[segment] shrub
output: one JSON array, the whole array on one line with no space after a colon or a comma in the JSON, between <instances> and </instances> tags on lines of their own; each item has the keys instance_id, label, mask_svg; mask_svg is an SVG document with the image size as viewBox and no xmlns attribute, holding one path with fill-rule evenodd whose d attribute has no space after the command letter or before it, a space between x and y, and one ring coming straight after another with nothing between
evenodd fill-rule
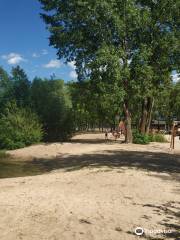
<instances>
[{"instance_id":1,"label":"shrub","mask_svg":"<svg viewBox=\"0 0 180 240\"><path fill-rule=\"evenodd\" d=\"M167 142L167 141L164 135L159 133L155 134L149 134L149 141L152 142L163 142L161 143L166 142Z\"/></svg>"},{"instance_id":2,"label":"shrub","mask_svg":"<svg viewBox=\"0 0 180 240\"><path fill-rule=\"evenodd\" d=\"M133 143L138 144L148 144L150 142L149 139L148 135L147 134L143 134L137 131L138 130L133 130Z\"/></svg>"},{"instance_id":3,"label":"shrub","mask_svg":"<svg viewBox=\"0 0 180 240\"><path fill-rule=\"evenodd\" d=\"M43 136L41 125L38 120L37 116L29 110L27 109L19 108L14 104L8 104L5 110L4 114L1 114L0 119L0 148L3 149L13 149L20 148L39 142L42 138L42 134Z\"/></svg>"},{"instance_id":4,"label":"shrub","mask_svg":"<svg viewBox=\"0 0 180 240\"><path fill-rule=\"evenodd\" d=\"M151 134L151 132L148 136L150 142L154 142L154 134Z\"/></svg>"}]
</instances>

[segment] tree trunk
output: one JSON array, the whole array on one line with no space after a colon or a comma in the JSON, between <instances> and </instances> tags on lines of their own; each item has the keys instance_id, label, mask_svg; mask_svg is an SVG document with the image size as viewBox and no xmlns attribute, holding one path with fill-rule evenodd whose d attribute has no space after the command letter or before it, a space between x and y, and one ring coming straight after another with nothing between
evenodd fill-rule
<instances>
[{"instance_id":1,"label":"tree trunk","mask_svg":"<svg viewBox=\"0 0 180 240\"><path fill-rule=\"evenodd\" d=\"M146 131L147 116L148 115L147 106L148 103L147 98L145 98L142 103L142 111L140 125L140 131L143 135Z\"/></svg>"},{"instance_id":2,"label":"tree trunk","mask_svg":"<svg viewBox=\"0 0 180 240\"><path fill-rule=\"evenodd\" d=\"M128 143L132 143L133 138L132 134L131 121L131 114L130 114L127 101L125 101L124 104L125 122L125 126L126 130L125 135L125 142Z\"/></svg>"},{"instance_id":3,"label":"tree trunk","mask_svg":"<svg viewBox=\"0 0 180 240\"><path fill-rule=\"evenodd\" d=\"M149 134L150 124L151 126L152 112L154 104L154 98L152 98L148 97L148 105L147 103L148 108L148 112L146 124L146 134Z\"/></svg>"},{"instance_id":4,"label":"tree trunk","mask_svg":"<svg viewBox=\"0 0 180 240\"><path fill-rule=\"evenodd\" d=\"M152 115L152 111L154 104L154 99L150 97L147 97L143 100L142 105L142 112L140 124L140 132L144 134L146 133L147 135L149 132L151 121Z\"/></svg>"}]
</instances>

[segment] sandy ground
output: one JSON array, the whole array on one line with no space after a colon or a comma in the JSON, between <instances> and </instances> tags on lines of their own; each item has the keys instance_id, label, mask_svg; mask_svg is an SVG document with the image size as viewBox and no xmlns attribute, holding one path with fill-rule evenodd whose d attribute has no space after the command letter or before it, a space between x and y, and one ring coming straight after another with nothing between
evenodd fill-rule
<instances>
[{"instance_id":1,"label":"sandy ground","mask_svg":"<svg viewBox=\"0 0 180 240\"><path fill-rule=\"evenodd\" d=\"M180 153L180 140L176 136L175 146L175 150L170 150L170 143L150 143L149 145L119 144L124 140L123 137L114 141L113 137L109 136L109 141L104 141L104 134L83 134L79 135L73 137L71 143L57 143L47 144L35 145L21 149L16 150L12 151L8 151L12 156L32 159L33 158L52 158L57 157L63 155L63 157L71 155L80 155L89 153L93 153L100 154L104 151L112 150L137 151L159 152L170 153L174 154L175 153ZM167 140L170 141L170 136L167 136Z\"/></svg>"},{"instance_id":2,"label":"sandy ground","mask_svg":"<svg viewBox=\"0 0 180 240\"><path fill-rule=\"evenodd\" d=\"M38 176L0 179L0 240L15 240L19 239L28 240L110 240L157 239L180 239L179 231L180 225L179 219L180 215L180 184L179 180L180 172L180 141L176 139L176 148L173 152L169 150L169 143L159 144L152 143L147 145L120 144L120 141L104 141L104 135L100 134L86 134L73 137L72 142L62 144L58 143L37 145L9 152L15 157L26 158L29 160L43 161L54 171ZM142 227L146 233L139 237L134 234L135 227ZM164 232L158 234L157 231Z\"/></svg>"}]
</instances>

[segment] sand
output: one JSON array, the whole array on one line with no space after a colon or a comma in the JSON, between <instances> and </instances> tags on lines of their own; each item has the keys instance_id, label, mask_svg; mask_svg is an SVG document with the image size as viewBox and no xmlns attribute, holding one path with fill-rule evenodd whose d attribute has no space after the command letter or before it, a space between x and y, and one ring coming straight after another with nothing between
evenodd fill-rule
<instances>
[{"instance_id":1,"label":"sand","mask_svg":"<svg viewBox=\"0 0 180 240\"><path fill-rule=\"evenodd\" d=\"M180 184L179 180L180 172L180 141L176 139L176 148L173 152L169 150L169 143L152 143L148 145L121 144L119 140L104 142L104 134L85 134L75 136L70 143L58 143L37 145L8 152L14 157L24 159L38 161L44 161L48 164L53 166L53 170L48 173L36 176L0 179L0 240L16 240L18 239L29 240L124 240L139 239L133 230L137 227L142 227L145 232L140 238L141 239L179 239L180 195L179 196ZM157 234L157 230L162 233Z\"/></svg>"}]
</instances>

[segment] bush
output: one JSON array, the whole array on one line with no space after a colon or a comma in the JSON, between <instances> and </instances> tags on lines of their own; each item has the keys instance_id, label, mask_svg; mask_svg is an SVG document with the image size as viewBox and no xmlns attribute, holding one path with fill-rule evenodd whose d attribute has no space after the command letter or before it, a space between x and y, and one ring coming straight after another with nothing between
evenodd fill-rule
<instances>
[{"instance_id":1,"label":"bush","mask_svg":"<svg viewBox=\"0 0 180 240\"><path fill-rule=\"evenodd\" d=\"M0 148L3 149L12 149L21 148L38 142L42 139L42 135L43 135L41 126L36 115L29 110L17 107L16 104L8 104L5 110L4 114L1 114L0 119Z\"/></svg>"},{"instance_id":2,"label":"bush","mask_svg":"<svg viewBox=\"0 0 180 240\"><path fill-rule=\"evenodd\" d=\"M157 134L149 134L149 141L152 142L163 142L161 143L166 142L167 142L167 141L164 135L159 133Z\"/></svg>"},{"instance_id":3,"label":"bush","mask_svg":"<svg viewBox=\"0 0 180 240\"><path fill-rule=\"evenodd\" d=\"M143 134L139 132L136 130L134 130L133 133L133 143L138 144L148 144L150 142L149 139L148 135L147 134Z\"/></svg>"},{"instance_id":4,"label":"bush","mask_svg":"<svg viewBox=\"0 0 180 240\"><path fill-rule=\"evenodd\" d=\"M148 137L150 142L154 142L154 134L149 134Z\"/></svg>"}]
</instances>

